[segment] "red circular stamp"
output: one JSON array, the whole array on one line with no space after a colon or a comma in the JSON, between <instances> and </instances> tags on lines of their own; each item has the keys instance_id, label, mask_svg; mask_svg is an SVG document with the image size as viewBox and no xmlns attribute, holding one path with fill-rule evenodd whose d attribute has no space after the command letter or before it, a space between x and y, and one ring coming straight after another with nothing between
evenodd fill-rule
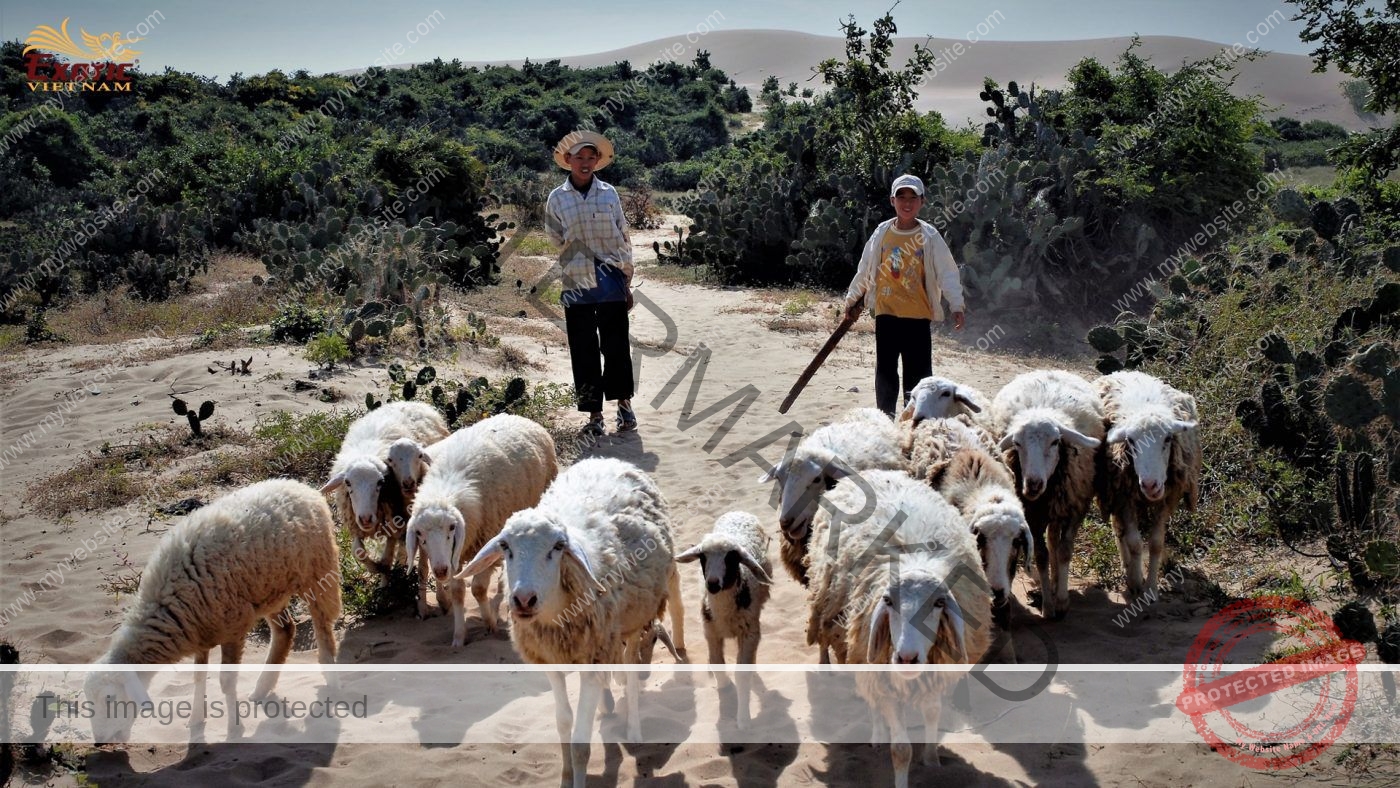
<instances>
[{"instance_id":1,"label":"red circular stamp","mask_svg":"<svg viewBox=\"0 0 1400 788\"><path fill-rule=\"evenodd\" d=\"M1328 617L1300 600L1284 597L1266 597L1234 602L1212 617L1192 644L1184 666L1184 686L1175 705L1190 717L1195 728L1214 750L1251 769L1275 770L1293 767L1312 760L1339 738L1354 712L1358 691L1356 663L1365 659L1364 645L1343 639ZM1280 632L1288 637L1294 652L1274 662L1227 673L1231 651L1252 638L1275 638Z\"/></svg>"}]
</instances>

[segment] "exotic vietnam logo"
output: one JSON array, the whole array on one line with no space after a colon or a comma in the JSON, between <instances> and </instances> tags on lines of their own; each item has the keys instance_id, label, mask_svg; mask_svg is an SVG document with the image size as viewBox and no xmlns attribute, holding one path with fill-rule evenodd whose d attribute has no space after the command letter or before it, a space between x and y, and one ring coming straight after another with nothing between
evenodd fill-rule
<instances>
[{"instance_id":1,"label":"exotic vietnam logo","mask_svg":"<svg viewBox=\"0 0 1400 788\"><path fill-rule=\"evenodd\" d=\"M131 78L126 71L135 63L121 61L142 54L128 46L144 39L140 38L123 39L123 33L116 32L93 35L79 28L83 43L79 44L73 40L68 31L69 18L65 18L58 29L45 25L35 28L26 39L23 54L31 91L60 91L131 92ZM59 56L70 58L71 62L60 61Z\"/></svg>"}]
</instances>

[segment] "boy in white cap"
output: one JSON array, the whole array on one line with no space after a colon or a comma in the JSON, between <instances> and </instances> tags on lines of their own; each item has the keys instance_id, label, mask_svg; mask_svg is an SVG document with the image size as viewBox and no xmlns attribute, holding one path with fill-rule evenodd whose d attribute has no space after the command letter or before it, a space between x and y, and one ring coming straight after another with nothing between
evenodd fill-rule
<instances>
[{"instance_id":1,"label":"boy in white cap","mask_svg":"<svg viewBox=\"0 0 1400 788\"><path fill-rule=\"evenodd\" d=\"M861 307L870 307L876 318L876 367L875 390L877 407L893 417L901 388L907 405L911 388L920 380L932 374L931 353L931 321L943 321L942 299L948 299L956 331L964 328L965 308L957 265L945 241L936 228L917 217L924 203L924 183L917 177L908 173L893 180L890 200L897 216L878 225L865 246L857 270L845 297L848 316L858 315ZM902 388L898 367L902 359L903 367Z\"/></svg>"},{"instance_id":2,"label":"boy in white cap","mask_svg":"<svg viewBox=\"0 0 1400 788\"><path fill-rule=\"evenodd\" d=\"M546 229L552 242L562 248L562 298L578 409L591 415L584 432L597 437L606 431L602 409L604 400L617 400L617 431L635 430L638 424L631 404L634 382L630 345L628 311L635 305L630 287L634 271L631 246L620 198L614 187L594 175L613 160L613 144L599 133L584 130L569 133L553 150L557 165L571 172L567 180L548 195L545 214Z\"/></svg>"}]
</instances>

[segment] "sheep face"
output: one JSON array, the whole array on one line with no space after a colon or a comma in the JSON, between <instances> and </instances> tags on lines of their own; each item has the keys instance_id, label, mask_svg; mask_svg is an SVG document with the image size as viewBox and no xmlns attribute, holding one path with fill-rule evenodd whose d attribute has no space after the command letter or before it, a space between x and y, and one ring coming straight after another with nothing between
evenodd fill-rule
<instances>
[{"instance_id":1,"label":"sheep face","mask_svg":"<svg viewBox=\"0 0 1400 788\"><path fill-rule=\"evenodd\" d=\"M386 465L398 482L405 500L411 500L418 484L422 479L431 463L431 458L418 443L408 438L400 438L389 446L385 460Z\"/></svg>"},{"instance_id":2,"label":"sheep face","mask_svg":"<svg viewBox=\"0 0 1400 788\"><path fill-rule=\"evenodd\" d=\"M795 455L788 461L776 467L759 479L760 484L775 480L780 484L779 523L784 538L797 544L807 537L821 496L836 486L837 482L851 473L830 451L817 447L800 447Z\"/></svg>"},{"instance_id":3,"label":"sheep face","mask_svg":"<svg viewBox=\"0 0 1400 788\"><path fill-rule=\"evenodd\" d=\"M91 720L94 743L123 743L128 741L139 707L152 702L146 687L149 677L148 673L95 670L87 675L84 685L85 696L95 712Z\"/></svg>"},{"instance_id":4,"label":"sheep face","mask_svg":"<svg viewBox=\"0 0 1400 788\"><path fill-rule=\"evenodd\" d=\"M1084 435L1052 419L1038 418L1024 421L1008 431L999 444L1002 451L1014 451L1021 470L1021 495L1025 500L1034 501L1044 493L1067 449L1074 448L1094 449L1101 443L1098 439Z\"/></svg>"},{"instance_id":5,"label":"sheep face","mask_svg":"<svg viewBox=\"0 0 1400 788\"><path fill-rule=\"evenodd\" d=\"M1174 436L1197 426L1196 422L1184 421L1164 414L1144 414L1139 417L1114 426L1107 435L1107 441L1110 446L1124 444L1138 478L1140 491L1147 500L1154 503L1162 500L1165 494Z\"/></svg>"},{"instance_id":6,"label":"sheep face","mask_svg":"<svg viewBox=\"0 0 1400 788\"><path fill-rule=\"evenodd\" d=\"M915 425L926 419L950 418L962 413L973 414L982 411L969 395L954 382L941 377L928 377L919 381L911 391L909 401L899 417L901 421L912 420Z\"/></svg>"},{"instance_id":7,"label":"sheep face","mask_svg":"<svg viewBox=\"0 0 1400 788\"><path fill-rule=\"evenodd\" d=\"M466 541L466 523L460 512L453 506L431 506L414 512L410 518L406 531L406 555L409 567L413 565L416 549L422 549L433 573L440 581L445 581L449 573L459 564Z\"/></svg>"},{"instance_id":8,"label":"sheep face","mask_svg":"<svg viewBox=\"0 0 1400 788\"><path fill-rule=\"evenodd\" d=\"M1025 560L1029 572L1033 549L1033 539L1026 519L1017 506L1008 506L1003 502L992 501L988 511L972 513L971 528L975 536L993 598L993 613L997 614L1010 606L1008 592L1014 579L1018 561Z\"/></svg>"},{"instance_id":9,"label":"sheep face","mask_svg":"<svg viewBox=\"0 0 1400 788\"><path fill-rule=\"evenodd\" d=\"M369 528L373 526L377 514L380 490L385 481L388 467L383 461L372 457L358 457L351 461L343 471L334 475L321 490L324 494L344 486L348 494L354 515L362 528Z\"/></svg>"},{"instance_id":10,"label":"sheep face","mask_svg":"<svg viewBox=\"0 0 1400 788\"><path fill-rule=\"evenodd\" d=\"M920 568L898 571L885 588L870 617L867 662L878 663L887 649L889 664L930 664L936 661L935 647L940 643L961 661L966 661L965 634L965 618L950 588L944 583L940 572Z\"/></svg>"},{"instance_id":11,"label":"sheep face","mask_svg":"<svg viewBox=\"0 0 1400 788\"><path fill-rule=\"evenodd\" d=\"M684 563L699 560L708 593L715 594L734 588L740 579L740 567L745 565L761 584L772 582L756 559L741 547L720 543L703 543L683 552L676 557L677 562Z\"/></svg>"},{"instance_id":12,"label":"sheep face","mask_svg":"<svg viewBox=\"0 0 1400 788\"><path fill-rule=\"evenodd\" d=\"M557 620L573 601L572 594L585 590L577 587L575 568L580 569L590 583L600 586L583 543L585 538L539 510L524 510L512 515L499 535L486 544L457 577L463 577L485 571L504 558L511 615L517 621L528 621L532 619Z\"/></svg>"}]
</instances>

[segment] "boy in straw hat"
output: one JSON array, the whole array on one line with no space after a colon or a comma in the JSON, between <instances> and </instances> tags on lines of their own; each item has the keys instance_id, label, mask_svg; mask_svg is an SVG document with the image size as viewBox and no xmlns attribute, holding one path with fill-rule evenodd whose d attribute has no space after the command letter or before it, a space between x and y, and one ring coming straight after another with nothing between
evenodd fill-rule
<instances>
[{"instance_id":1,"label":"boy in straw hat","mask_svg":"<svg viewBox=\"0 0 1400 788\"><path fill-rule=\"evenodd\" d=\"M544 220L551 241L562 248L562 298L578 409L591 415L584 432L596 436L604 434L603 400L617 400L617 431L635 430L638 424L631 403L634 383L630 344L628 311L635 305L630 287L634 271L631 246L620 198L614 187L594 175L613 160L613 144L597 132L583 130L570 133L554 147L555 162L571 175L548 195Z\"/></svg>"},{"instance_id":2,"label":"boy in straw hat","mask_svg":"<svg viewBox=\"0 0 1400 788\"><path fill-rule=\"evenodd\" d=\"M932 374L931 353L931 322L943 320L942 299L948 299L956 331L964 328L965 308L958 269L947 244L935 227L917 218L924 201L924 184L916 175L904 174L892 181L890 202L897 216L878 225L864 248L857 270L845 297L848 315L857 314L862 307L870 307L876 318L876 364L875 387L877 407L893 417L901 387L907 405L910 391L917 382ZM902 388L898 368L902 359L903 369Z\"/></svg>"}]
</instances>

